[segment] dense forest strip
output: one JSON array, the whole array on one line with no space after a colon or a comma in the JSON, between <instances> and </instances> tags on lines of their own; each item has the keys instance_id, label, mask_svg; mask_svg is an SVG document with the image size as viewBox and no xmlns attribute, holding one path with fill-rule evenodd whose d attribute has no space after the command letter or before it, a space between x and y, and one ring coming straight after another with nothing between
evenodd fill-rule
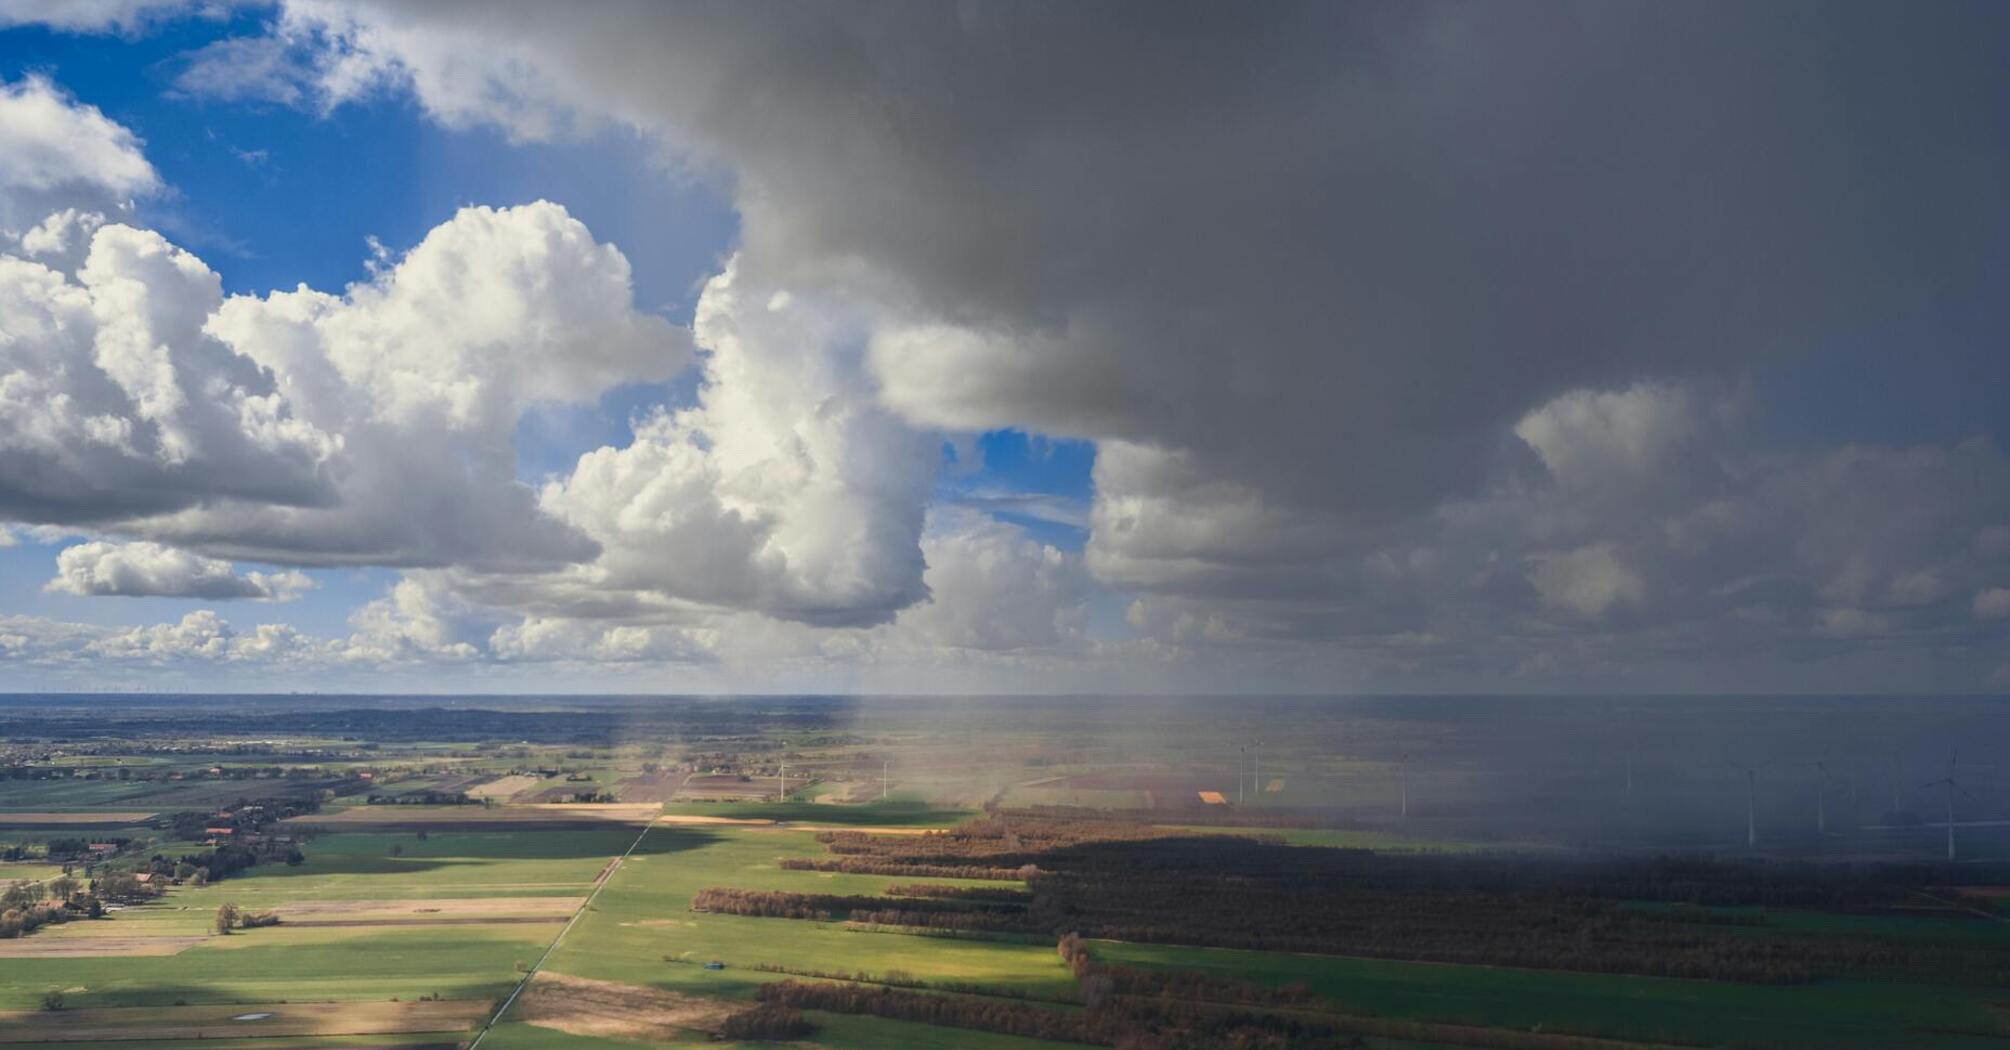
<instances>
[{"instance_id":1,"label":"dense forest strip","mask_svg":"<svg viewBox=\"0 0 2010 1050\"><path fill-rule=\"evenodd\" d=\"M930 883L912 884L895 883L887 886L884 892L889 896L973 901L1018 904L1029 904L1034 900L1032 892L1007 888L979 887L963 887Z\"/></svg>"},{"instance_id":2,"label":"dense forest strip","mask_svg":"<svg viewBox=\"0 0 2010 1050\"><path fill-rule=\"evenodd\" d=\"M723 887L701 888L690 905L696 911L749 916L806 919L825 921L849 918L864 922L884 922L894 925L929 925L921 918L1000 917L1023 913L1029 905L1020 902L931 898L896 898L856 895L811 894ZM866 917L895 910L913 919L907 922L880 920ZM1024 931L1029 927L1015 920L981 928Z\"/></svg>"},{"instance_id":3,"label":"dense forest strip","mask_svg":"<svg viewBox=\"0 0 2010 1050\"><path fill-rule=\"evenodd\" d=\"M1023 880L1038 871L1031 865L1014 868L1004 868L968 865L921 864L903 862L881 861L871 857L837 857L833 858L782 858L777 865L784 870L804 870L821 872L917 878L942 878L999 881Z\"/></svg>"},{"instance_id":4,"label":"dense forest strip","mask_svg":"<svg viewBox=\"0 0 2010 1050\"><path fill-rule=\"evenodd\" d=\"M1202 805L1173 809L1106 809L1059 805L1031 805L999 808L992 813L997 818L1007 820L1025 820L1113 822L1147 825L1176 823L1185 825L1236 828L1308 829L1329 826L1335 822L1304 813Z\"/></svg>"},{"instance_id":5,"label":"dense forest strip","mask_svg":"<svg viewBox=\"0 0 2010 1050\"><path fill-rule=\"evenodd\" d=\"M790 976L925 991L929 991L1075 1006L1082 1005L1078 995L1044 994L1020 987L934 979L924 979L898 969L876 973L861 971L826 970L766 962L753 964L753 969Z\"/></svg>"},{"instance_id":6,"label":"dense forest strip","mask_svg":"<svg viewBox=\"0 0 2010 1050\"><path fill-rule=\"evenodd\" d=\"M1137 1050L1172 1050L1179 1047L1217 1046L1264 1050L1332 1050L1363 1045L1359 1035L1323 1021L1202 1007L1163 1001L1143 1002L1113 1000L1093 1009L1072 1012L1026 1002L937 994L887 987L790 980L761 985L757 993L760 1001L798 1009L857 1014L1026 1037Z\"/></svg>"},{"instance_id":7,"label":"dense forest strip","mask_svg":"<svg viewBox=\"0 0 2010 1050\"><path fill-rule=\"evenodd\" d=\"M1045 944L1050 938L1051 934L950 929L915 925L884 925L847 921L840 925L846 932L984 941L1020 944Z\"/></svg>"}]
</instances>

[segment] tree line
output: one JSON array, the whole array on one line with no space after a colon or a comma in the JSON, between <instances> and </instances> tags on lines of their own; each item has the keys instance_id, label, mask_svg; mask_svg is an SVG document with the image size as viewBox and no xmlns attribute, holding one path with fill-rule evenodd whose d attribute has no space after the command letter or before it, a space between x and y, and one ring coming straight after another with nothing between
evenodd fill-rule
<instances>
[{"instance_id":1,"label":"tree line","mask_svg":"<svg viewBox=\"0 0 2010 1050\"><path fill-rule=\"evenodd\" d=\"M937 883L895 883L887 886L884 892L889 896L931 898L1017 904L1029 904L1033 898L1029 891L1000 887L962 887Z\"/></svg>"},{"instance_id":2,"label":"tree line","mask_svg":"<svg viewBox=\"0 0 2010 1050\"><path fill-rule=\"evenodd\" d=\"M790 980L761 985L757 999L798 1009L866 1015L1031 1038L1134 1050L1184 1050L1188 1048L1218 1047L1233 1050L1332 1050L1363 1045L1359 1036L1329 1023L1165 1000L1115 998L1078 1012L1022 1001L985 997L937 994L883 986Z\"/></svg>"},{"instance_id":3,"label":"tree line","mask_svg":"<svg viewBox=\"0 0 2010 1050\"><path fill-rule=\"evenodd\" d=\"M969 865L921 864L882 860L870 857L850 856L826 858L808 858L792 857L779 859L778 865L781 869L916 878L951 878L997 880L1024 880L1039 870L1033 865L1024 865L1017 868L1005 868Z\"/></svg>"},{"instance_id":4,"label":"tree line","mask_svg":"<svg viewBox=\"0 0 2010 1050\"><path fill-rule=\"evenodd\" d=\"M758 917L802 919L817 921L849 920L887 925L936 926L953 929L990 929L1025 932L1024 920L1017 915L1027 908L1024 903L927 899L900 899L861 895L813 894L725 887L701 888L690 904L695 911Z\"/></svg>"}]
</instances>

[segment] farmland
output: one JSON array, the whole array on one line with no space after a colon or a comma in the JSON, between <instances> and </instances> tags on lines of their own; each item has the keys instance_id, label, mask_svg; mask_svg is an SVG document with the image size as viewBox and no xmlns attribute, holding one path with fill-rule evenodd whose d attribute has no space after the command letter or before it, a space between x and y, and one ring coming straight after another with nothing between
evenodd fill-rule
<instances>
[{"instance_id":1,"label":"farmland","mask_svg":"<svg viewBox=\"0 0 2010 1050\"><path fill-rule=\"evenodd\" d=\"M1220 727L1197 707L1169 706L1143 741L1081 726L1067 710L927 720L832 700L497 703L491 708L248 706L225 719L139 705L104 716L0 708L9 743L0 790L0 873L19 932L0 939L0 1045L118 1048L165 1042L265 1050L347 1046L583 1050L659 1045L751 1045L770 1037L807 1045L1010 1048L1079 1045L1646 1047L1983 1047L2010 1037L2010 934L2001 843L1975 831L1963 864L1942 864L1917 836L1844 823L1821 840L1783 834L1755 849L1710 834L1711 796L1637 845L1616 832L1623 813L1564 808L1540 821L1487 797L1542 797L1556 786L1488 767L1476 744L1369 709L1346 722L1354 742L1320 735L1311 713L1285 705L1272 718L1302 732L1263 754L1261 779L1207 756ZM1385 752L1430 738L1453 759L1426 771L1390 761ZM1397 778L1415 813L1390 812L1390 778Z\"/></svg>"}]
</instances>

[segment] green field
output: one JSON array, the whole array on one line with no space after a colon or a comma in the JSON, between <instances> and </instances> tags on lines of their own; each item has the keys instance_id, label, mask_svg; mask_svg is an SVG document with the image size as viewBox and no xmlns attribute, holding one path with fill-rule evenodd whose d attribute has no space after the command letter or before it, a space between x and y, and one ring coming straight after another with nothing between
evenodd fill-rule
<instances>
[{"instance_id":1,"label":"green field","mask_svg":"<svg viewBox=\"0 0 2010 1050\"><path fill-rule=\"evenodd\" d=\"M403 997L497 998L515 984L515 963L535 958L557 930L555 922L401 928L276 926L213 938L173 956L62 958L0 958L0 1008L28 1008L51 988L66 989L71 1006L163 1005L176 1002L259 1001L292 998L338 999ZM486 896L584 896L603 867L633 840L633 830L616 828L573 831L437 832L420 841L414 834L323 834L308 845L309 861L295 868L270 863L206 887L179 886L159 901L119 912L112 919L53 926L34 935L39 938L186 936L208 934L216 907L227 900L255 912L293 901L357 901ZM394 843L404 855L388 856Z\"/></svg>"},{"instance_id":2,"label":"green field","mask_svg":"<svg viewBox=\"0 0 2010 1050\"><path fill-rule=\"evenodd\" d=\"M514 985L513 960L534 956L552 931L541 927L518 927L343 931L345 937L326 931L257 930L191 948L176 956L115 958L0 959L0 1009L32 1009L45 991L63 989L72 1008L100 1006L166 1006L181 1002L267 1002L290 999L411 999L436 994L446 998L497 998Z\"/></svg>"},{"instance_id":3,"label":"green field","mask_svg":"<svg viewBox=\"0 0 2010 1050\"><path fill-rule=\"evenodd\" d=\"M1684 980L1106 942L1095 944L1096 958L1123 965L1180 968L1275 986L1300 982L1344 1012L1400 1019L1596 1035L1707 1046L1876 1048L2002 1046L2001 1024L1991 1011L2008 997L1979 990L1889 982L1839 981L1787 987Z\"/></svg>"},{"instance_id":4,"label":"green field","mask_svg":"<svg viewBox=\"0 0 2010 1050\"><path fill-rule=\"evenodd\" d=\"M610 858L620 853L635 838L636 828L615 826L606 829L430 832L423 841L413 832L343 832L319 835L303 847L308 860L297 868L264 864L227 884L239 904L264 907L283 899L371 899L392 895L405 898L498 896L583 895ZM393 845L401 855L390 856Z\"/></svg>"},{"instance_id":5,"label":"green field","mask_svg":"<svg viewBox=\"0 0 2010 1050\"><path fill-rule=\"evenodd\" d=\"M823 850L808 833L784 830L702 827L652 828L633 856L618 870L547 965L556 972L710 995L748 996L757 983L782 977L752 969L763 962L827 971L906 971L918 977L990 984L1046 993L1067 993L1074 980L1049 946L847 931L842 925L692 913L688 904L697 891L711 885L846 894L878 894L891 882L887 877L784 870L774 864L779 856L820 856ZM714 959L728 964L724 971L708 971L701 964Z\"/></svg>"},{"instance_id":6,"label":"green field","mask_svg":"<svg viewBox=\"0 0 2010 1050\"><path fill-rule=\"evenodd\" d=\"M447 1036L438 1032L409 1036L274 1036L270 1038L234 1038L230 1040L175 1040L172 1046L226 1046L231 1050L369 1050L395 1050L401 1046L438 1046ZM107 1042L100 1040L62 1040L62 1042L7 1042L8 1050L133 1050L134 1040Z\"/></svg>"},{"instance_id":7,"label":"green field","mask_svg":"<svg viewBox=\"0 0 2010 1050\"><path fill-rule=\"evenodd\" d=\"M0 862L0 886L19 881L27 881L36 882L57 877L63 873L61 865L41 862Z\"/></svg>"},{"instance_id":8,"label":"green field","mask_svg":"<svg viewBox=\"0 0 2010 1050\"><path fill-rule=\"evenodd\" d=\"M879 1018L810 1012L819 1029L814 1040L817 1045L850 1050L878 1050L894 1046L909 1050L1066 1050L1079 1044L1045 1041L960 1029L947 1029ZM698 1033L681 1042L643 1041L573 1035L519 1022L498 1025L482 1044L483 1050L622 1050L670 1046L706 1047L726 1050L776 1045L715 1040Z\"/></svg>"},{"instance_id":9,"label":"green field","mask_svg":"<svg viewBox=\"0 0 2010 1050\"><path fill-rule=\"evenodd\" d=\"M664 806L665 814L839 825L898 827L947 827L975 815L971 810L934 807L920 802L895 800L850 805L811 802L675 803Z\"/></svg>"},{"instance_id":10,"label":"green field","mask_svg":"<svg viewBox=\"0 0 2010 1050\"><path fill-rule=\"evenodd\" d=\"M0 810L57 811L85 810L92 807L127 808L150 808L146 806L127 807L126 803L149 799L168 784L162 782L71 779L56 780L0 780ZM4 813L0 813L0 821L4 821Z\"/></svg>"}]
</instances>

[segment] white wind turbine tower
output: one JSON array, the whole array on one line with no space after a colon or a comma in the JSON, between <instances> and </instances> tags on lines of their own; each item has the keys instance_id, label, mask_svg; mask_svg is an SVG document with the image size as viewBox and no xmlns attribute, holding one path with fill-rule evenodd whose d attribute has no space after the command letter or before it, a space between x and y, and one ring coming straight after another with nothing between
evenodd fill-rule
<instances>
[{"instance_id":1,"label":"white wind turbine tower","mask_svg":"<svg viewBox=\"0 0 2010 1050\"><path fill-rule=\"evenodd\" d=\"M1756 767L1739 763L1725 763L1720 767L1744 772L1747 780L1747 848L1756 847Z\"/></svg>"},{"instance_id":2,"label":"white wind turbine tower","mask_svg":"<svg viewBox=\"0 0 2010 1050\"><path fill-rule=\"evenodd\" d=\"M1400 816L1407 821L1408 814L1408 780L1409 752L1403 752L1399 757L1399 786Z\"/></svg>"},{"instance_id":3,"label":"white wind turbine tower","mask_svg":"<svg viewBox=\"0 0 2010 1050\"><path fill-rule=\"evenodd\" d=\"M1756 845L1756 769L1752 767L1745 767L1748 782L1747 815L1748 819L1747 836L1748 848Z\"/></svg>"},{"instance_id":4,"label":"white wind turbine tower","mask_svg":"<svg viewBox=\"0 0 2010 1050\"><path fill-rule=\"evenodd\" d=\"M1816 824L1818 835L1826 835L1826 788L1831 778L1826 766L1826 761L1830 753L1830 748L1825 747L1822 757L1814 762L1804 764L1815 770L1817 775L1817 801Z\"/></svg>"},{"instance_id":5,"label":"white wind turbine tower","mask_svg":"<svg viewBox=\"0 0 2010 1050\"><path fill-rule=\"evenodd\" d=\"M1948 860L1956 859L1955 825L1954 814L1954 798L1956 791L1973 800L1973 795L1960 786L1956 779L1956 769L1958 761L1958 752L1951 752L1947 775L1940 779L1923 784L1922 788L1943 787L1945 797L1946 833L1946 856Z\"/></svg>"}]
</instances>

